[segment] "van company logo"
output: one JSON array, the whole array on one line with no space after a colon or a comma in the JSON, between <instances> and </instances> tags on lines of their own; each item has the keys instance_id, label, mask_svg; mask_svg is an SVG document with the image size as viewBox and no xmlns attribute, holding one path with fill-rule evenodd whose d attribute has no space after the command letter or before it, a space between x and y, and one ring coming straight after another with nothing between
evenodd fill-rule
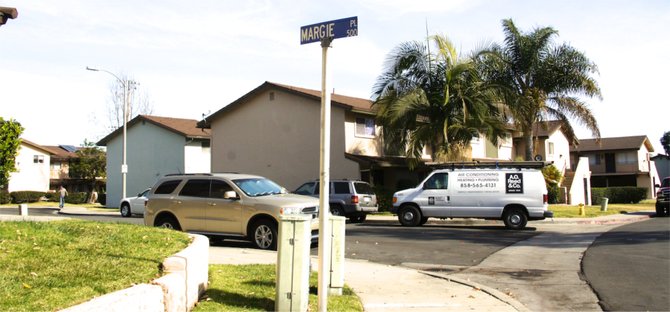
<instances>
[{"instance_id":1,"label":"van company logo","mask_svg":"<svg viewBox=\"0 0 670 312\"><path fill-rule=\"evenodd\" d=\"M523 175L520 173L507 173L506 176L506 193L512 193L519 194L523 193Z\"/></svg>"}]
</instances>

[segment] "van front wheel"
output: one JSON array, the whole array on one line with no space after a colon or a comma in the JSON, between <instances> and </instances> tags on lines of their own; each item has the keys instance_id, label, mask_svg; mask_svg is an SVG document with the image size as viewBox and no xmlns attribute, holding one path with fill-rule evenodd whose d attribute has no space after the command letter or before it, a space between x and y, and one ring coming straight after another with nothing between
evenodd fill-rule
<instances>
[{"instance_id":1,"label":"van front wheel","mask_svg":"<svg viewBox=\"0 0 670 312\"><path fill-rule=\"evenodd\" d=\"M399 222L404 226L417 226L421 225L422 217L421 213L417 207L411 206L403 206L400 210L398 216Z\"/></svg>"},{"instance_id":2,"label":"van front wheel","mask_svg":"<svg viewBox=\"0 0 670 312\"><path fill-rule=\"evenodd\" d=\"M527 216L524 210L519 208L511 208L504 214L503 219L504 223L508 229L516 230L520 230L526 227L527 221Z\"/></svg>"}]
</instances>

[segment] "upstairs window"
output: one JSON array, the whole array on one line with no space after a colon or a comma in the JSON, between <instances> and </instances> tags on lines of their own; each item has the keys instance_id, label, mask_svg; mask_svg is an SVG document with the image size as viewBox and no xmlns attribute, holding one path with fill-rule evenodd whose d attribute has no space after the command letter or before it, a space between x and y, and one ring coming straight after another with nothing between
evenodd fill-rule
<instances>
[{"instance_id":1,"label":"upstairs window","mask_svg":"<svg viewBox=\"0 0 670 312\"><path fill-rule=\"evenodd\" d=\"M34 155L33 162L36 163L44 163L44 155Z\"/></svg>"},{"instance_id":2,"label":"upstairs window","mask_svg":"<svg viewBox=\"0 0 670 312\"><path fill-rule=\"evenodd\" d=\"M373 118L356 117L355 121L356 123L355 128L355 132L356 136L369 137L374 137L375 135L375 122Z\"/></svg>"}]
</instances>

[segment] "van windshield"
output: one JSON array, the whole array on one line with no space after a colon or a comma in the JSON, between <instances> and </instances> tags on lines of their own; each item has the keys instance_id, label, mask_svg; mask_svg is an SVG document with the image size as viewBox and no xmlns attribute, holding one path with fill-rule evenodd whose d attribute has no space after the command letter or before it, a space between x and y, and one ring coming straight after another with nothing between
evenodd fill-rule
<instances>
[{"instance_id":1,"label":"van windshield","mask_svg":"<svg viewBox=\"0 0 670 312\"><path fill-rule=\"evenodd\" d=\"M247 196L254 197L272 195L280 194L284 194L285 192L284 188L283 188L271 180L259 178L251 178L249 179L241 179L233 180L233 183L241 189Z\"/></svg>"}]
</instances>

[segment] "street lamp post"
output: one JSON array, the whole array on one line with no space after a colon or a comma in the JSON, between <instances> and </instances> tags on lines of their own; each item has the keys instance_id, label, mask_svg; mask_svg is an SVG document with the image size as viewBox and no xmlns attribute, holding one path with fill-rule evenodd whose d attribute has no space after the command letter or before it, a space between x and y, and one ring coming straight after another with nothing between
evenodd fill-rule
<instances>
[{"instance_id":1,"label":"street lamp post","mask_svg":"<svg viewBox=\"0 0 670 312\"><path fill-rule=\"evenodd\" d=\"M97 71L104 72L111 75L119 81L122 85L124 89L123 118L123 132L122 155L122 163L121 167L122 179L122 198L126 198L127 180L127 174L128 170L127 161L127 114L129 98L128 99L129 87L129 81L125 81L121 79L113 73L104 69L91 68L87 66L86 69L92 71Z\"/></svg>"}]
</instances>

